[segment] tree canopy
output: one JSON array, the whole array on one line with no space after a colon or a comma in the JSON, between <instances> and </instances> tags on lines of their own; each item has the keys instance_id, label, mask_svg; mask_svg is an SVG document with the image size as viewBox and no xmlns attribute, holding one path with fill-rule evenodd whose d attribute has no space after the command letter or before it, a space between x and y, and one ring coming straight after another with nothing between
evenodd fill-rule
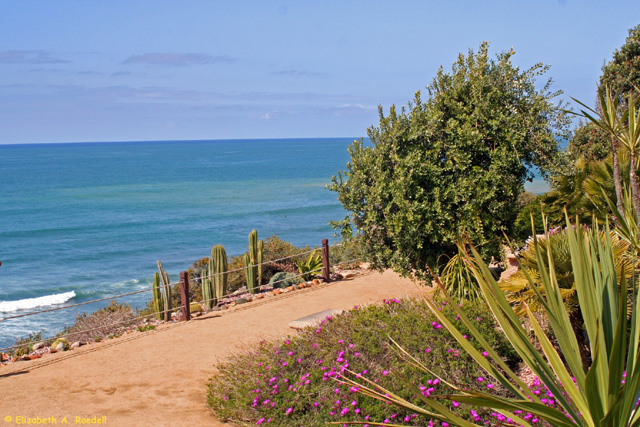
<instances>
[{"instance_id":1,"label":"tree canopy","mask_svg":"<svg viewBox=\"0 0 640 427\"><path fill-rule=\"evenodd\" d=\"M635 86L640 88L640 24L629 30L629 35L621 48L614 51L612 60L603 66L603 73L600 79L600 86L609 86L613 92L620 94L624 100L624 96L633 90Z\"/></svg>"},{"instance_id":2,"label":"tree canopy","mask_svg":"<svg viewBox=\"0 0 640 427\"><path fill-rule=\"evenodd\" d=\"M567 113L551 101L559 92L550 92L551 79L538 89L536 79L547 72L548 67L538 63L524 72L512 63L513 50L498 54L494 60L488 56L488 43L482 43L476 53L460 54L449 73L441 68L427 89L428 99L424 102L419 91L408 106L398 112L393 105L386 117L380 108L380 126L367 129L372 145L356 140L349 148L351 158L345 169L334 176L331 187L349 214L339 225L347 237L354 226L361 236L374 267L383 268L392 267L399 273L425 275L427 265L435 268L439 256L456 254L455 242L464 233L487 255L497 255L502 232L511 227L516 214L516 202L526 179L532 176L528 168L535 164L545 175L559 167L558 138L566 136L568 123Z\"/></svg>"},{"instance_id":3,"label":"tree canopy","mask_svg":"<svg viewBox=\"0 0 640 427\"><path fill-rule=\"evenodd\" d=\"M630 30L624 45L614 51L612 59L603 66L600 81L600 87L609 87L611 91L619 95L622 106L626 104L626 95L633 90L634 86L640 88L640 24ZM611 143L609 135L591 122L581 123L574 131L568 146L567 153L570 158L583 158L586 162L604 160L611 152ZM597 105L596 109L601 108Z\"/></svg>"}]
</instances>

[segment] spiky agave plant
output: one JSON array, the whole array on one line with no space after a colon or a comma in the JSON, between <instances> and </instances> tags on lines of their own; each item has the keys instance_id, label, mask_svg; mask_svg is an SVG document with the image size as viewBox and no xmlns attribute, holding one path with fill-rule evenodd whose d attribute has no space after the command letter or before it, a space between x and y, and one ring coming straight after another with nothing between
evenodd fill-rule
<instances>
[{"instance_id":1,"label":"spiky agave plant","mask_svg":"<svg viewBox=\"0 0 640 427\"><path fill-rule=\"evenodd\" d=\"M562 296L550 250L545 263L541 251L536 251L536 261L540 276L541 293L530 277L532 287L555 335L560 352L553 346L530 308L524 305L536 341L543 353L539 352L486 265L473 246L467 259L485 300L508 339L525 363L554 396L555 405L550 408L528 389L526 385L483 338L472 322L447 293L442 293L481 348L476 348L431 301L427 300L428 307L459 343L489 375L502 384L514 397L506 398L444 382L455 391L451 394L424 396L415 385L398 375L404 386L412 388L420 403L409 402L391 391L377 386L372 382L361 383L345 377L339 379L360 388L360 393L410 409L414 412L462 427L482 425L463 419L443 404L442 399L492 409L513 422L509 425L534 426L533 419L543 420L552 426L618 427L640 425L640 415L637 404L640 385L640 318L637 310L640 299L636 287L632 287L632 310L629 318L626 309L628 288L625 276L617 276L608 222L605 226L604 240L595 228L572 227L567 217L568 242L577 294L590 344L591 366L585 368ZM400 348L408 361L433 377L437 376Z\"/></svg>"}]
</instances>

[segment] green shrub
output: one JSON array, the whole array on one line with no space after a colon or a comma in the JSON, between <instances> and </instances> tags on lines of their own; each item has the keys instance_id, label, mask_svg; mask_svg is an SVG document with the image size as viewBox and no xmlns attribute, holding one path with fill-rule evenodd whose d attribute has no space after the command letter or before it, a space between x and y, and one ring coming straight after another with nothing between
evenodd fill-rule
<instances>
[{"instance_id":1,"label":"green shrub","mask_svg":"<svg viewBox=\"0 0 640 427\"><path fill-rule=\"evenodd\" d=\"M316 251L311 253L306 260L298 259L295 262L299 272L303 276L301 276L304 281L308 281L312 279L315 275L320 274L320 270L323 264L322 256Z\"/></svg>"},{"instance_id":2,"label":"green shrub","mask_svg":"<svg viewBox=\"0 0 640 427\"><path fill-rule=\"evenodd\" d=\"M191 313L202 312L204 311L202 306L200 303L196 302L192 302L190 305L190 311Z\"/></svg>"},{"instance_id":3,"label":"green shrub","mask_svg":"<svg viewBox=\"0 0 640 427\"><path fill-rule=\"evenodd\" d=\"M32 351L34 344L41 341L43 332L41 331L36 333L31 333L26 337L17 339L14 344L15 348L14 348L12 353L14 357L19 357L28 354Z\"/></svg>"},{"instance_id":4,"label":"green shrub","mask_svg":"<svg viewBox=\"0 0 640 427\"><path fill-rule=\"evenodd\" d=\"M300 277L296 273L280 272L274 275L268 284L274 288L287 288L287 287L299 284L301 281Z\"/></svg>"},{"instance_id":5,"label":"green shrub","mask_svg":"<svg viewBox=\"0 0 640 427\"><path fill-rule=\"evenodd\" d=\"M473 387L487 387L477 381L479 372L471 358L460 351L454 340L427 311L425 304L422 300L387 300L384 304L354 309L343 315L327 319L317 327L308 328L295 337L275 342L262 342L254 351L232 357L229 361L218 365L218 375L209 381L207 402L219 419L244 424L260 424L269 420L269 426L318 426L330 421L343 422L352 421L383 420L410 425L427 425L428 420L409 411L400 411L379 401L361 395L338 380L346 368L383 386L393 383L390 366L396 365L400 357L389 345L389 336L397 340L410 354L418 354L417 358L435 373L455 384L463 384ZM477 304L470 304L463 309L476 320L487 340L509 360L515 363L514 354L503 352L508 347L497 331L488 311ZM403 366L401 373L428 394L447 392L448 388L410 366ZM465 417L469 418L469 407L454 409ZM417 400L407 388L406 398ZM505 394L497 385L492 391L499 394ZM442 305L443 311L448 312L448 307Z\"/></svg>"},{"instance_id":6,"label":"green shrub","mask_svg":"<svg viewBox=\"0 0 640 427\"><path fill-rule=\"evenodd\" d=\"M515 242L522 245L531 235L532 230L531 219L531 215L533 214L535 228L538 230L544 230L541 205L542 196L537 196L531 200L519 210L514 222L512 236Z\"/></svg>"},{"instance_id":7,"label":"green shrub","mask_svg":"<svg viewBox=\"0 0 640 427\"><path fill-rule=\"evenodd\" d=\"M339 265L340 268L344 269L357 268L361 262L366 261L366 255L364 245L362 244L360 236L355 236L350 239L341 241L339 245L331 247L329 251L329 256L331 265Z\"/></svg>"}]
</instances>

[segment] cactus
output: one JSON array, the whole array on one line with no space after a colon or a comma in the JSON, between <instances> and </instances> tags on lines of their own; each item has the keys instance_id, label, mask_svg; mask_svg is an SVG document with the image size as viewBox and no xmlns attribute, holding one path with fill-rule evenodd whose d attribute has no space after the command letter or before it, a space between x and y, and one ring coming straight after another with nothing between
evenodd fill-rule
<instances>
[{"instance_id":1,"label":"cactus","mask_svg":"<svg viewBox=\"0 0 640 427\"><path fill-rule=\"evenodd\" d=\"M212 248L211 256L214 266L213 274L216 274L213 279L213 290L216 300L225 296L227 292L227 282L228 278L226 273L228 269L228 265L226 251L222 245L217 245Z\"/></svg>"},{"instance_id":2,"label":"cactus","mask_svg":"<svg viewBox=\"0 0 640 427\"><path fill-rule=\"evenodd\" d=\"M258 240L257 232L254 228L249 235L249 250L244 259L245 269L245 274L247 282L247 287L250 293L255 293L256 289L256 284L261 286L262 274L262 266L255 266L262 262L263 256L264 242Z\"/></svg>"},{"instance_id":3,"label":"cactus","mask_svg":"<svg viewBox=\"0 0 640 427\"><path fill-rule=\"evenodd\" d=\"M213 259L209 259L206 267L202 273L203 279L202 277L201 282L202 296L204 300L204 304L207 309L213 308L215 301L215 296L213 292L213 281L212 277L213 271Z\"/></svg>"},{"instance_id":4,"label":"cactus","mask_svg":"<svg viewBox=\"0 0 640 427\"><path fill-rule=\"evenodd\" d=\"M171 293L170 283L168 274L164 270L162 264L160 260L158 260L157 263L160 277L162 280L163 285L162 290L162 296L164 316L164 320L169 320L171 315L172 306Z\"/></svg>"},{"instance_id":5,"label":"cactus","mask_svg":"<svg viewBox=\"0 0 640 427\"><path fill-rule=\"evenodd\" d=\"M260 264L257 267L257 285L260 286L262 285L263 273L263 267L261 264L263 263L264 245L264 241L260 240L258 243L258 247L256 260L256 264Z\"/></svg>"},{"instance_id":6,"label":"cactus","mask_svg":"<svg viewBox=\"0 0 640 427\"><path fill-rule=\"evenodd\" d=\"M256 277L256 269L250 257L249 253L246 253L243 258L245 275L247 284L247 288L250 293L255 293Z\"/></svg>"},{"instance_id":7,"label":"cactus","mask_svg":"<svg viewBox=\"0 0 640 427\"><path fill-rule=\"evenodd\" d=\"M158 272L154 273L154 278L152 286L153 286L153 309L156 314L157 320L162 320L163 316L162 312L163 306L162 297L160 287L160 280Z\"/></svg>"},{"instance_id":8,"label":"cactus","mask_svg":"<svg viewBox=\"0 0 640 427\"><path fill-rule=\"evenodd\" d=\"M258 257L258 240L257 229L256 231L255 229L250 232L249 237L249 253L252 263L254 264Z\"/></svg>"}]
</instances>

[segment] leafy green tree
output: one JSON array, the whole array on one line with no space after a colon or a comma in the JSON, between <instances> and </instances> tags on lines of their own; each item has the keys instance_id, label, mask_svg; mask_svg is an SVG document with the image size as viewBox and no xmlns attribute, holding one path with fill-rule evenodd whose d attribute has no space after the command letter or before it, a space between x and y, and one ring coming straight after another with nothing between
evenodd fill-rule
<instances>
[{"instance_id":1,"label":"leafy green tree","mask_svg":"<svg viewBox=\"0 0 640 427\"><path fill-rule=\"evenodd\" d=\"M612 60L603 66L599 87L607 87L613 93L617 94L621 109L626 108L626 100L629 94L634 90L634 86L640 88L640 25L630 29L625 43L621 48L614 51ZM608 132L590 121L577 127L568 145L567 154L569 158L582 158L588 162L605 159L611 153L613 157L614 180L617 199L621 200L622 195L621 176L619 171L620 167L617 156L620 145L619 141ZM599 89L597 104L595 110L599 113L607 113L603 110L602 95ZM617 209L621 209L620 204Z\"/></svg>"},{"instance_id":2,"label":"leafy green tree","mask_svg":"<svg viewBox=\"0 0 640 427\"><path fill-rule=\"evenodd\" d=\"M489 57L487 43L482 43L477 53L461 54L448 74L441 68L427 90L429 97L424 103L418 91L413 102L399 112L392 106L387 117L380 111L380 125L367 130L373 146L355 140L349 149L351 158L345 170L334 176L330 189L337 192L339 199L349 214L343 221L335 223L347 237L354 226L361 237L372 265L379 268L393 267L399 273L425 275L427 265L435 266L441 253L451 256L457 252L456 240L463 232L481 247L485 256L496 254L503 231L510 228L516 213L516 201L526 179L531 177L528 167L536 164L545 176L561 167L557 137L566 135L568 120L566 112L550 101L560 92L550 93L550 80L539 90L535 81L549 69L540 63L523 72L511 63L512 50L498 54L495 60Z\"/></svg>"},{"instance_id":3,"label":"leafy green tree","mask_svg":"<svg viewBox=\"0 0 640 427\"><path fill-rule=\"evenodd\" d=\"M600 79L600 85L609 87L621 96L621 102L625 103L625 96L633 91L634 87L640 87L640 25L629 30L629 34L624 45L613 53L613 58L610 62L603 66L603 73Z\"/></svg>"},{"instance_id":4,"label":"leafy green tree","mask_svg":"<svg viewBox=\"0 0 640 427\"><path fill-rule=\"evenodd\" d=\"M586 123L582 122L574 129L573 134L568 144L567 151L567 156L572 159L582 159L587 162L597 161L605 159L611 152L611 138L606 132L597 126L590 122Z\"/></svg>"}]
</instances>

